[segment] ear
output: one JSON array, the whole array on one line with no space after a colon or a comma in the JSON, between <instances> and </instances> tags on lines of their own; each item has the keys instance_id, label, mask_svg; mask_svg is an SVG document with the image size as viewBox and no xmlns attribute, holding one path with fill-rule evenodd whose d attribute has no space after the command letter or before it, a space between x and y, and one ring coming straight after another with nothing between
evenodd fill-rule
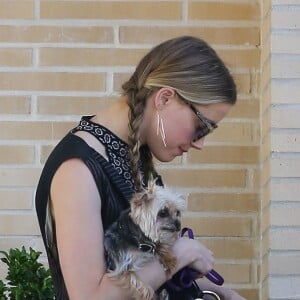
<instances>
[{"instance_id":1,"label":"ear","mask_svg":"<svg viewBox=\"0 0 300 300\"><path fill-rule=\"evenodd\" d=\"M161 87L156 93L154 99L154 104L156 109L158 110L162 110L170 101L171 100L176 98L176 92L173 88L169 87Z\"/></svg>"},{"instance_id":2,"label":"ear","mask_svg":"<svg viewBox=\"0 0 300 300\"><path fill-rule=\"evenodd\" d=\"M142 203L147 203L149 197L148 196L147 192L145 191L141 192L139 192L134 194L133 198L131 200L132 204L136 207L142 206L144 204Z\"/></svg>"},{"instance_id":3,"label":"ear","mask_svg":"<svg viewBox=\"0 0 300 300\"><path fill-rule=\"evenodd\" d=\"M147 189L149 194L153 194L155 190L156 186L156 179L152 178L148 181L148 185Z\"/></svg>"}]
</instances>

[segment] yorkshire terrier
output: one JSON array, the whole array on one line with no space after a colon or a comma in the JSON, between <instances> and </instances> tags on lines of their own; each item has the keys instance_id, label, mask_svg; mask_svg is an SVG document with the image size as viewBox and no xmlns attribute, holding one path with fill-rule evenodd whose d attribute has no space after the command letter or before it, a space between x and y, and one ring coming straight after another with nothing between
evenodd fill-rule
<instances>
[{"instance_id":1,"label":"yorkshire terrier","mask_svg":"<svg viewBox=\"0 0 300 300\"><path fill-rule=\"evenodd\" d=\"M114 280L116 284L131 291L134 300L146 300L155 299L155 293L153 289L140 280L136 272L149 262L156 258L159 260L168 275L176 265L176 259L172 253L172 248L176 239L178 239L181 228L181 212L187 207L184 198L168 188L158 186L153 183L144 191L135 193L130 202L130 209L121 214L118 220L112 224L105 233L104 240L104 245L109 277ZM158 296L161 299L168 296Z\"/></svg>"}]
</instances>

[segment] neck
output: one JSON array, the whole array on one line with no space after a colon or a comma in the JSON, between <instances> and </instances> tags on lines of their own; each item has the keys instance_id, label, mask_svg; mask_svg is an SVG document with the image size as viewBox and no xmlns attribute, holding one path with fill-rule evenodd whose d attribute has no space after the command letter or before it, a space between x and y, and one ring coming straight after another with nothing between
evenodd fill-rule
<instances>
[{"instance_id":1,"label":"neck","mask_svg":"<svg viewBox=\"0 0 300 300\"><path fill-rule=\"evenodd\" d=\"M93 119L93 121L102 125L106 127L114 133L121 139L127 143L128 143L128 132L129 134L128 125L128 109L129 109L127 104L126 97L122 97L111 105L104 109L98 112Z\"/></svg>"}]
</instances>

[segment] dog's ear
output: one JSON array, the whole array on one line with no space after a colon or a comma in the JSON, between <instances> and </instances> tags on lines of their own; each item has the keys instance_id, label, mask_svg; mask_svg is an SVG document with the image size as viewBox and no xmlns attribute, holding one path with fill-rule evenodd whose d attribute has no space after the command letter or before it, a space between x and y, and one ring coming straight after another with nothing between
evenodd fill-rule
<instances>
[{"instance_id":1,"label":"dog's ear","mask_svg":"<svg viewBox=\"0 0 300 300\"><path fill-rule=\"evenodd\" d=\"M143 205L143 204L147 204L148 203L150 199L149 200L149 195L147 191L142 191L144 192L140 192L135 194L134 195L131 201L132 203L132 205L136 206L134 207L139 207Z\"/></svg>"},{"instance_id":2,"label":"dog's ear","mask_svg":"<svg viewBox=\"0 0 300 300\"><path fill-rule=\"evenodd\" d=\"M156 178L155 180L152 176L151 178L148 182L148 185L147 190L149 194L154 194L157 184L156 186Z\"/></svg>"}]
</instances>

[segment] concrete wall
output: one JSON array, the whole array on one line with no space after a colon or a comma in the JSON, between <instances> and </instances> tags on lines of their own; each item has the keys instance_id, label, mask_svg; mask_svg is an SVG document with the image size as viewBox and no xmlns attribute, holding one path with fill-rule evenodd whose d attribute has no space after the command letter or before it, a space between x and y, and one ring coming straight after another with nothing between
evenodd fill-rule
<instances>
[{"instance_id":1,"label":"concrete wall","mask_svg":"<svg viewBox=\"0 0 300 300\"><path fill-rule=\"evenodd\" d=\"M270 299L300 299L300 178L300 54L300 1L294 0L273 0L272 19L272 136L272 195L272 221L271 236L270 269Z\"/></svg>"}]
</instances>

